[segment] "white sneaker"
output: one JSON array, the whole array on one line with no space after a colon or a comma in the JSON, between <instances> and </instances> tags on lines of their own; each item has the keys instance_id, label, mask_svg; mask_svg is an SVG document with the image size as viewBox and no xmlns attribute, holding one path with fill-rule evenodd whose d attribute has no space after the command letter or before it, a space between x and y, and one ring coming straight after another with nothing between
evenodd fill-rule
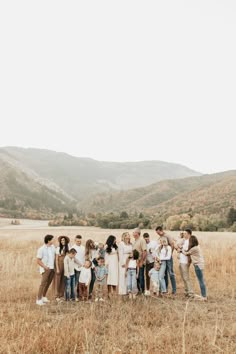
<instances>
[{"instance_id":1,"label":"white sneaker","mask_svg":"<svg viewBox=\"0 0 236 354\"><path fill-rule=\"evenodd\" d=\"M41 298L40 300L36 300L36 304L40 306L46 305L45 304Z\"/></svg>"},{"instance_id":2,"label":"white sneaker","mask_svg":"<svg viewBox=\"0 0 236 354\"><path fill-rule=\"evenodd\" d=\"M95 302L98 302L100 300L97 298L95 298Z\"/></svg>"},{"instance_id":3,"label":"white sneaker","mask_svg":"<svg viewBox=\"0 0 236 354\"><path fill-rule=\"evenodd\" d=\"M43 303L49 303L51 301L46 298L48 297L43 297L42 299Z\"/></svg>"},{"instance_id":4,"label":"white sneaker","mask_svg":"<svg viewBox=\"0 0 236 354\"><path fill-rule=\"evenodd\" d=\"M100 302L104 302L106 301L102 298L100 298L99 300Z\"/></svg>"},{"instance_id":5,"label":"white sneaker","mask_svg":"<svg viewBox=\"0 0 236 354\"><path fill-rule=\"evenodd\" d=\"M145 296L150 296L150 291L149 290L145 290Z\"/></svg>"}]
</instances>

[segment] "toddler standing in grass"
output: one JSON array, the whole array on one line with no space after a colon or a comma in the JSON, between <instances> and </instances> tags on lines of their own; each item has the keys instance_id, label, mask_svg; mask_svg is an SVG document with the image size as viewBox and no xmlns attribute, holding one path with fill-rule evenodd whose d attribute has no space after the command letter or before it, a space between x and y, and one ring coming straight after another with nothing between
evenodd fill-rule
<instances>
[{"instance_id":1,"label":"toddler standing in grass","mask_svg":"<svg viewBox=\"0 0 236 354\"><path fill-rule=\"evenodd\" d=\"M99 266L95 267L96 284L95 292L95 301L104 301L106 284L106 280L108 272L108 271L105 265L105 261L104 257L98 257L97 261Z\"/></svg>"}]
</instances>

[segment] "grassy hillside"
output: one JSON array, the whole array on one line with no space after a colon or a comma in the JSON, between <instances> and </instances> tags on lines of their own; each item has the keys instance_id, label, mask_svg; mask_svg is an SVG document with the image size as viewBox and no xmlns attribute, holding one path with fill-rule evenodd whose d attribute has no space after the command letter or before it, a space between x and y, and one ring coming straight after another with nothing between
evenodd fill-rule
<instances>
[{"instance_id":1,"label":"grassy hillside","mask_svg":"<svg viewBox=\"0 0 236 354\"><path fill-rule=\"evenodd\" d=\"M66 193L78 201L81 201L94 193L105 192L110 192L116 190L124 190L149 185L160 180L180 178L191 176L199 175L199 173L181 165L159 161L128 162L126 163L104 162L91 159L74 157L67 154L47 150L33 149L27 149L11 147L0 148L0 154L4 155L6 159L13 161L21 168L25 168L29 169L41 177L54 183Z\"/></svg>"},{"instance_id":2,"label":"grassy hillside","mask_svg":"<svg viewBox=\"0 0 236 354\"><path fill-rule=\"evenodd\" d=\"M47 218L57 212L68 210L73 206L72 202L66 196L39 183L23 172L0 158L0 214L5 216L20 217L43 217Z\"/></svg>"},{"instance_id":3,"label":"grassy hillside","mask_svg":"<svg viewBox=\"0 0 236 354\"><path fill-rule=\"evenodd\" d=\"M214 213L219 214L226 213L230 207L236 207L236 171L230 171L222 173L174 180L162 181L144 188L141 188L104 195L98 195L83 206L88 210L95 212L104 212L115 211L119 212L123 210L130 211L143 211L151 213L156 213L166 217L171 215L189 212L197 213L201 213L209 215Z\"/></svg>"}]
</instances>

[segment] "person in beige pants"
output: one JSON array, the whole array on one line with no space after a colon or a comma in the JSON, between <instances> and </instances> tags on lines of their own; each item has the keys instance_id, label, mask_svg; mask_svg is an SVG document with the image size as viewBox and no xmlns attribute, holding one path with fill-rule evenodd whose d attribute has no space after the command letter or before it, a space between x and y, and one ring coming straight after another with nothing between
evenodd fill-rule
<instances>
[{"instance_id":1,"label":"person in beige pants","mask_svg":"<svg viewBox=\"0 0 236 354\"><path fill-rule=\"evenodd\" d=\"M177 250L179 253L179 268L182 279L184 283L185 291L185 296L188 297L194 297L194 294L191 281L190 279L189 270L190 265L188 257L182 253L182 250L186 252L188 251L189 245L189 239L192 233L191 229L186 229L184 232L184 242L182 248L178 248Z\"/></svg>"}]
</instances>

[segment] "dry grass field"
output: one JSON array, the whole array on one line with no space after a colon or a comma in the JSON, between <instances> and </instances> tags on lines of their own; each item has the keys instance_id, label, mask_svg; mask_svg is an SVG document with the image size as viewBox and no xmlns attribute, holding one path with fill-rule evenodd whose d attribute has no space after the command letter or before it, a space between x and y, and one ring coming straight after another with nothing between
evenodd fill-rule
<instances>
[{"instance_id":1,"label":"dry grass field","mask_svg":"<svg viewBox=\"0 0 236 354\"><path fill-rule=\"evenodd\" d=\"M142 353L236 353L236 234L230 233L197 233L204 253L206 264L205 276L209 299L207 303L185 300L183 294L183 287L178 270L178 262L175 257L175 269L177 277L177 295L175 299L170 298L162 299L138 297L135 301L117 297L103 303L57 303L52 300L49 305L37 307L35 303L40 277L36 263L36 250L42 244L44 235L49 233L55 236L66 234L73 239L76 234L81 234L84 240L91 238L96 241L104 241L109 234L114 234L119 240L123 230L105 230L93 228L72 227L68 228L47 228L45 222L38 223L28 222L18 226L6 226L6 220L0 220L0 239L1 243L0 252L0 282L1 286L0 305L0 353L26 353L30 354L39 353L84 353L88 354L109 353L125 353L129 354ZM199 295L199 288L192 269L191 274L194 281L195 290ZM53 300L52 290L48 292L48 297ZM151 237L156 238L155 232L150 230Z\"/></svg>"}]
</instances>

